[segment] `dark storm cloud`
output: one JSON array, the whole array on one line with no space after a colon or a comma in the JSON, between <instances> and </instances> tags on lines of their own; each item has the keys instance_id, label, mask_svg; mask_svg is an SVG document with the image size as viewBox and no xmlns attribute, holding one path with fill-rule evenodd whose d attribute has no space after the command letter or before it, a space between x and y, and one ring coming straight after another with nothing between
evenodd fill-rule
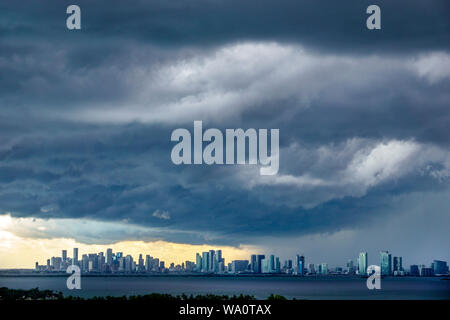
<instances>
[{"instance_id":1,"label":"dark storm cloud","mask_svg":"<svg viewBox=\"0 0 450 320\"><path fill-rule=\"evenodd\" d=\"M175 47L186 45L203 46L222 44L229 41L258 40L293 41L325 50L368 51L401 51L439 49L447 49L449 41L449 25L448 14L450 10L448 2L444 0L422 1L390 1L380 0L375 3L382 8L382 30L378 32L369 32L365 27L366 9L373 1L309 1L288 0L276 1L215 1L200 0L188 1L90 1L80 0L75 3L82 8L83 18L83 37L95 38L98 42L105 38L112 39L132 38L139 41ZM7 38L17 37L26 38L30 35L43 38L48 35L59 40L72 41L82 40L77 36L67 40L67 32L64 28L65 8L74 2L66 1L28 1L2 4L2 20L1 29Z\"/></svg>"},{"instance_id":2,"label":"dark storm cloud","mask_svg":"<svg viewBox=\"0 0 450 320\"><path fill-rule=\"evenodd\" d=\"M77 1L82 10L82 31L69 32L65 27L67 1L4 2L0 7L0 213L46 218L84 218L89 220L123 222L157 229L150 238L146 233L133 237L129 232L114 238L137 239L159 238L177 242L230 244L249 243L262 236L289 236L356 228L369 221L392 214L396 198L416 192L436 192L448 189L450 173L449 140L450 114L448 110L450 76L448 4L444 1L377 1L382 9L382 31L370 32L365 28L365 8L371 3L364 1L318 3L311 1L244 2L240 1ZM170 159L170 134L177 126L192 129L192 120L204 120L204 127L231 128L280 128L281 163L278 177L260 177L255 167L225 166L175 166Z\"/></svg>"}]
</instances>

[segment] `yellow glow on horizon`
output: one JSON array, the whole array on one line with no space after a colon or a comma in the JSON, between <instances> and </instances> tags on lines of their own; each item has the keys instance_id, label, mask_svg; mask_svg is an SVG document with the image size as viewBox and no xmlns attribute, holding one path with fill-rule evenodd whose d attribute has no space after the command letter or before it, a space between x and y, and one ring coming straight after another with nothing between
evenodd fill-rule
<instances>
[{"instance_id":1,"label":"yellow glow on horizon","mask_svg":"<svg viewBox=\"0 0 450 320\"><path fill-rule=\"evenodd\" d=\"M243 246L239 247L183 244L164 241L121 241L107 245L87 244L81 243L71 238L61 238L43 239L18 236L10 228L13 223L13 219L8 215L0 216L0 269L15 268L33 269L36 261L41 265L45 265L47 260L53 256L58 257L62 255L61 250L67 250L68 257L72 257L73 248L78 248L78 256L80 260L83 254L105 252L107 248L112 248L114 252L121 252L132 255L136 261L141 253L144 258L148 254L165 262L167 267L171 263L180 264L187 260L195 262L195 254L198 252L221 249L226 263L236 259L250 259L250 254L256 249L249 246Z\"/></svg>"}]
</instances>

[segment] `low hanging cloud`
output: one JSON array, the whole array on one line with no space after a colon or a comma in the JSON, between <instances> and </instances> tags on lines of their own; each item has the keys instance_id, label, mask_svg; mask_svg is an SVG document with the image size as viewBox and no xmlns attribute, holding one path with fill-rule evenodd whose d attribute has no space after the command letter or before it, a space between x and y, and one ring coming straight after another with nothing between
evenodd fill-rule
<instances>
[{"instance_id":1,"label":"low hanging cloud","mask_svg":"<svg viewBox=\"0 0 450 320\"><path fill-rule=\"evenodd\" d=\"M410 175L428 176L435 178L439 183L448 184L449 180L444 178L449 176L450 170L450 151L438 147L422 144L412 141L373 141L365 139L351 139L337 146L322 146L314 150L303 150L297 144L283 150L285 156L294 159L299 159L298 155L302 153L308 153L315 157L314 163L309 164L301 159L290 168L293 172L299 170L307 173L299 175L287 173L271 177L243 174L243 181L251 190L261 186L268 186L274 188L278 186L294 188L289 192L308 195L307 199L293 196L287 200L286 204L293 206L303 206L309 208L330 200L349 196L354 197L361 197L367 194L371 188L391 182L395 183Z\"/></svg>"},{"instance_id":2,"label":"low hanging cloud","mask_svg":"<svg viewBox=\"0 0 450 320\"><path fill-rule=\"evenodd\" d=\"M153 212L152 216L156 217L161 219L168 220L170 219L170 215L169 212L165 211L164 211L157 209L157 210Z\"/></svg>"}]
</instances>

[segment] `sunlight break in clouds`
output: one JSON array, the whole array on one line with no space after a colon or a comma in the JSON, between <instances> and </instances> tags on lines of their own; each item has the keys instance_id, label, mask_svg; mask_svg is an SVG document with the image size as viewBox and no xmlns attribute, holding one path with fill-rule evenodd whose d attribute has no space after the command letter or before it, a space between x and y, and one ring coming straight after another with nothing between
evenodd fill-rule
<instances>
[{"instance_id":1,"label":"sunlight break in clouds","mask_svg":"<svg viewBox=\"0 0 450 320\"><path fill-rule=\"evenodd\" d=\"M107 248L111 248L115 251L131 254L136 260L140 254L149 254L160 259L168 264L172 262L179 264L187 260L195 261L195 253L218 248L210 245L195 245L175 243L157 240L150 241L128 240L126 235L121 241L114 241L110 243L85 243L75 240L76 235L69 232L65 236L68 224L62 219L54 219L46 220L30 218L13 218L8 215L0 215L0 257L0 268L33 268L36 261L44 265L49 257L61 255L61 249L67 249L70 257L74 247L79 248L79 255L96 252L105 252ZM225 257L230 261L234 259L248 259L250 253L260 250L254 246L242 246L238 247L220 246ZM80 234L90 232L99 226L92 227L92 222L83 220L84 228L77 224ZM117 230L110 230L108 232L116 232ZM104 230L102 234L107 234Z\"/></svg>"}]
</instances>

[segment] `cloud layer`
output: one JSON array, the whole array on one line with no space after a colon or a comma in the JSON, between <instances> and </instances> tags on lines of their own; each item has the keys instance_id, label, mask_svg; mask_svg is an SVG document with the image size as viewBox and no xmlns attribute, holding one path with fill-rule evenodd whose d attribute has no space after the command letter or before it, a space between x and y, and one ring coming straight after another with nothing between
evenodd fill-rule
<instances>
[{"instance_id":1,"label":"cloud layer","mask_svg":"<svg viewBox=\"0 0 450 320\"><path fill-rule=\"evenodd\" d=\"M395 205L397 199L411 195L447 192L450 180L450 111L450 76L449 27L445 1L395 3L382 1L383 27L381 33L371 33L365 29L365 3L360 1L312 6L305 1L260 2L257 7L232 1L194 1L177 3L133 1L133 5L122 2L80 2L83 14L83 30L77 33L64 30L64 2L47 6L41 1L30 3L28 8L18 3L1 4L0 76L0 213L58 221L71 221L72 228L53 227L42 230L26 227L29 237L59 237L63 230L71 230L71 237L86 243L127 240L164 240L181 243L226 245L255 244L264 236L288 238L356 229L375 217L391 220L401 210L409 210L407 202L399 209ZM181 126L192 130L193 120L202 120L205 128L280 128L280 170L277 176L261 177L256 166L176 166L170 160L170 133ZM82 229L77 220L93 221L97 233ZM449 215L449 203L441 205L442 215Z\"/></svg>"}]
</instances>

